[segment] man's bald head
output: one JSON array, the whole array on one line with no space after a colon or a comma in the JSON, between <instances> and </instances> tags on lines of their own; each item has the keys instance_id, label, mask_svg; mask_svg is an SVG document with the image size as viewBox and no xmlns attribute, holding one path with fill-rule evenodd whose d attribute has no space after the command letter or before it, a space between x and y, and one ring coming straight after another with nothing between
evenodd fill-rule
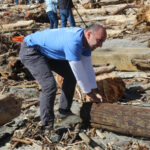
<instances>
[{"instance_id":1,"label":"man's bald head","mask_svg":"<svg viewBox=\"0 0 150 150\"><path fill-rule=\"evenodd\" d=\"M96 32L100 29L104 30L104 31L106 35L106 30L102 25L98 24L92 24L85 29L87 31L91 31Z\"/></svg>"},{"instance_id":2,"label":"man's bald head","mask_svg":"<svg viewBox=\"0 0 150 150\"><path fill-rule=\"evenodd\" d=\"M88 47L92 50L96 49L98 47L102 47L103 42L106 40L107 34L106 30L102 25L98 24L93 24L91 25L85 29L84 33L87 43Z\"/></svg>"}]
</instances>

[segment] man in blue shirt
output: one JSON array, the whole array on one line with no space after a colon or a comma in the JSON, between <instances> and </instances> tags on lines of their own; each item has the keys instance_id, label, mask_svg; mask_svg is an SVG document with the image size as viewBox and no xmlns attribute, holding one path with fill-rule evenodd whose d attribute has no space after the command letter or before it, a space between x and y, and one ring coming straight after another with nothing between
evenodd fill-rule
<instances>
[{"instance_id":1,"label":"man in blue shirt","mask_svg":"<svg viewBox=\"0 0 150 150\"><path fill-rule=\"evenodd\" d=\"M64 78L62 86L62 89L59 106L59 112L60 116L65 117L71 113L70 109L72 104L75 89L76 81L81 88L82 92L87 94L91 99L92 102L102 102L102 97L98 92L95 78L95 74L93 68L91 60L91 52L98 47L101 47L103 43L106 39L107 35L106 31L104 27L98 24L94 24L85 29L76 27L65 28L55 29L52 30L48 29L41 31L36 32L25 37L24 41L21 46L20 53L20 57L23 64L28 68L31 73L41 86L42 90L40 96L40 110L41 116L42 126L47 127L53 127L54 119L54 102L56 94L56 83L52 71L54 71L60 75Z\"/></svg>"}]
</instances>

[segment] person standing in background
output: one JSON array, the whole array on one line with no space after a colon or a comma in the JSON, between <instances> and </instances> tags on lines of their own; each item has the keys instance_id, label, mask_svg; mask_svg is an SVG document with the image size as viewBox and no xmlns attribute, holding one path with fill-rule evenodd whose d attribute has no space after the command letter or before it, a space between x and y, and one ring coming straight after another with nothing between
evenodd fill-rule
<instances>
[{"instance_id":1,"label":"person standing in background","mask_svg":"<svg viewBox=\"0 0 150 150\"><path fill-rule=\"evenodd\" d=\"M58 24L57 9L57 0L45 0L46 4L46 12L48 16L50 23L50 29L57 28L58 28Z\"/></svg>"},{"instance_id":2,"label":"person standing in background","mask_svg":"<svg viewBox=\"0 0 150 150\"><path fill-rule=\"evenodd\" d=\"M21 1L17 0L16 1L16 5L24 4L29 5L30 4L30 0Z\"/></svg>"},{"instance_id":3,"label":"person standing in background","mask_svg":"<svg viewBox=\"0 0 150 150\"><path fill-rule=\"evenodd\" d=\"M73 27L75 27L75 22L74 17L72 12L73 4L72 0L58 0L58 4L59 10L61 21L61 27L66 27L67 23L67 19L70 23L70 26Z\"/></svg>"},{"instance_id":4,"label":"person standing in background","mask_svg":"<svg viewBox=\"0 0 150 150\"><path fill-rule=\"evenodd\" d=\"M18 5L18 1L20 0L16 0L16 5Z\"/></svg>"}]
</instances>

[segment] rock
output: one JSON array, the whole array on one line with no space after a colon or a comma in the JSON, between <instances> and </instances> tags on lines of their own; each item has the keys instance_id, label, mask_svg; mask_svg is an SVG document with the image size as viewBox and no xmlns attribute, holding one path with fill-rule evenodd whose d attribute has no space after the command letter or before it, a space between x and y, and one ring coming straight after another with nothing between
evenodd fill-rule
<instances>
[{"instance_id":1,"label":"rock","mask_svg":"<svg viewBox=\"0 0 150 150\"><path fill-rule=\"evenodd\" d=\"M10 89L10 93L14 94L18 96L20 96L24 98L37 98L39 96L39 92L38 89L34 88L29 88L21 87L11 86Z\"/></svg>"},{"instance_id":2,"label":"rock","mask_svg":"<svg viewBox=\"0 0 150 150\"><path fill-rule=\"evenodd\" d=\"M0 120L0 126L1 126L9 122L16 117L19 116L20 112L21 114L21 99L12 94L5 96L0 96L0 117L1 115Z\"/></svg>"}]
</instances>

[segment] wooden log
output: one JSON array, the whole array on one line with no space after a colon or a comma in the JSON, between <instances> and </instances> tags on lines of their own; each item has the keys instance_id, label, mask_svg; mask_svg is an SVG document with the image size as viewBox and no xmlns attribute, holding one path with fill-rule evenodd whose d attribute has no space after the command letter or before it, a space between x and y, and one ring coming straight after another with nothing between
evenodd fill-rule
<instances>
[{"instance_id":1,"label":"wooden log","mask_svg":"<svg viewBox=\"0 0 150 150\"><path fill-rule=\"evenodd\" d=\"M15 95L11 94L9 95L1 96L0 99L0 126L5 124L6 123L7 123L16 117L21 113L21 99L16 97Z\"/></svg>"},{"instance_id":2,"label":"wooden log","mask_svg":"<svg viewBox=\"0 0 150 150\"><path fill-rule=\"evenodd\" d=\"M95 75L101 74L104 73L108 73L114 71L116 67L112 65L110 65L106 66L94 67Z\"/></svg>"},{"instance_id":3,"label":"wooden log","mask_svg":"<svg viewBox=\"0 0 150 150\"><path fill-rule=\"evenodd\" d=\"M96 78L98 89L99 93L101 94L103 98L103 102L107 102L112 103L116 102L123 96L125 89L125 85L121 78L120 77L116 77L115 74L109 73L105 73L103 74L97 75ZM86 101L86 102L90 101L90 97L87 95L83 93L82 92L79 86L77 84L75 93L74 97L78 99L79 96L82 101ZM61 76L57 75L56 76L56 81L61 89L62 86L63 80L63 78Z\"/></svg>"},{"instance_id":4,"label":"wooden log","mask_svg":"<svg viewBox=\"0 0 150 150\"><path fill-rule=\"evenodd\" d=\"M103 74L97 75L96 78L97 83L99 92L102 96L103 98L103 102L107 102L112 103L116 102L123 96L125 89L125 85L121 78L117 77L110 73L105 73Z\"/></svg>"},{"instance_id":5,"label":"wooden log","mask_svg":"<svg viewBox=\"0 0 150 150\"><path fill-rule=\"evenodd\" d=\"M105 21L105 24L109 24L109 22L115 22L116 25L120 25L124 24L128 25L126 24L132 24L132 23L135 19L135 15L129 16L127 17L123 15L116 15L112 16L114 15L108 16L94 16L90 15L88 16L82 17L85 22L89 22L100 21ZM81 19L80 18L76 19L78 18L75 19L77 23L81 22ZM107 29L107 33L109 30L111 29Z\"/></svg>"},{"instance_id":6,"label":"wooden log","mask_svg":"<svg viewBox=\"0 0 150 150\"><path fill-rule=\"evenodd\" d=\"M49 20L45 10L46 9L40 8L36 10L32 10L27 12L26 13L24 17L24 19L29 20L36 20L34 21L39 22L44 23L42 22L47 23L49 23Z\"/></svg>"},{"instance_id":7,"label":"wooden log","mask_svg":"<svg viewBox=\"0 0 150 150\"><path fill-rule=\"evenodd\" d=\"M123 134L141 137L150 138L150 108L145 108L129 106L130 105L123 105L104 103L97 104L95 103L84 103L81 109L80 114L81 118L83 119L83 123L88 123L92 125L93 127L100 128L115 132Z\"/></svg>"},{"instance_id":8,"label":"wooden log","mask_svg":"<svg viewBox=\"0 0 150 150\"><path fill-rule=\"evenodd\" d=\"M94 15L98 14L101 15L106 14L106 10L104 9L97 9L99 8L95 9L85 9L81 8L83 9L78 9L79 14L83 16L84 15L89 15L96 14ZM73 8L73 12L74 16L78 15L77 11L74 9Z\"/></svg>"},{"instance_id":9,"label":"wooden log","mask_svg":"<svg viewBox=\"0 0 150 150\"><path fill-rule=\"evenodd\" d=\"M111 48L107 47L109 48L97 48L92 54L92 61L94 65L108 64L116 66L116 70L133 71L139 71L139 69L133 64L131 60L139 58L138 59L148 60L150 57L149 48L116 48Z\"/></svg>"},{"instance_id":10,"label":"wooden log","mask_svg":"<svg viewBox=\"0 0 150 150\"><path fill-rule=\"evenodd\" d=\"M113 5L123 3L128 3L126 2L131 3L135 0L120 0L122 1L118 0L101 0L96 3L99 3L99 5ZM92 4L92 1L88 0L81 0L83 1L80 0L81 5L82 4L86 4L87 2L87 5L90 1Z\"/></svg>"},{"instance_id":11,"label":"wooden log","mask_svg":"<svg viewBox=\"0 0 150 150\"><path fill-rule=\"evenodd\" d=\"M113 71L112 73L112 77L114 73L114 76L119 77L123 79L127 79L136 78L149 78L150 77L150 73L148 72L126 72L122 71L122 72L117 71Z\"/></svg>"},{"instance_id":12,"label":"wooden log","mask_svg":"<svg viewBox=\"0 0 150 150\"><path fill-rule=\"evenodd\" d=\"M147 59L135 59L137 58L131 60L132 64L136 66L139 70L145 71L149 71L150 69L150 59L145 60Z\"/></svg>"},{"instance_id":13,"label":"wooden log","mask_svg":"<svg viewBox=\"0 0 150 150\"><path fill-rule=\"evenodd\" d=\"M133 5L128 5L127 3L127 5L121 8L120 8L112 13L111 15L115 15L121 12L126 9L131 8L139 8L141 6Z\"/></svg>"},{"instance_id":14,"label":"wooden log","mask_svg":"<svg viewBox=\"0 0 150 150\"><path fill-rule=\"evenodd\" d=\"M15 23L9 24L3 24L1 27L2 32L3 31L7 31L17 28L21 28L33 25L34 23L34 21L32 20L28 20L30 21L19 21Z\"/></svg>"},{"instance_id":15,"label":"wooden log","mask_svg":"<svg viewBox=\"0 0 150 150\"><path fill-rule=\"evenodd\" d=\"M126 4L120 4L118 5L102 5L102 7L100 8L90 9L78 8L78 13L79 11L80 15L84 16L82 15L95 15L93 14L97 15L100 14L98 15L102 15L111 14L112 12L116 12L118 9L126 6ZM77 11L74 9L73 8L73 13L75 16L78 15Z\"/></svg>"}]
</instances>

